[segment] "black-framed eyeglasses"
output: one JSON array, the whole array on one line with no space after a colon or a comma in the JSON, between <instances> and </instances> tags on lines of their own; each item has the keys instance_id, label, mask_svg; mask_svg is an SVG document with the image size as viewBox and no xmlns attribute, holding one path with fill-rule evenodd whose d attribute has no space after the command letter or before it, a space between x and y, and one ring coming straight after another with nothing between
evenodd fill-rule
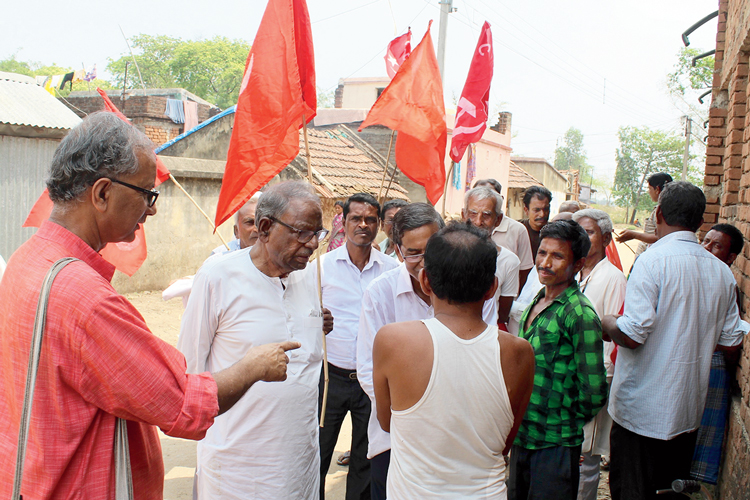
<instances>
[{"instance_id":1,"label":"black-framed eyeglasses","mask_svg":"<svg viewBox=\"0 0 750 500\"><path fill-rule=\"evenodd\" d=\"M327 236L329 232L327 229L323 229L316 231L306 230L302 230L294 227L274 217L270 216L267 218L278 223L283 226L289 229L297 234L297 241L300 243L305 244L312 240L313 236L317 236L318 241L322 240Z\"/></svg>"},{"instance_id":2,"label":"black-framed eyeglasses","mask_svg":"<svg viewBox=\"0 0 750 500\"><path fill-rule=\"evenodd\" d=\"M148 207L153 207L160 193L161 192L155 189L150 190L121 181L116 179L108 178L110 181L124 186L137 191L145 195Z\"/></svg>"}]
</instances>

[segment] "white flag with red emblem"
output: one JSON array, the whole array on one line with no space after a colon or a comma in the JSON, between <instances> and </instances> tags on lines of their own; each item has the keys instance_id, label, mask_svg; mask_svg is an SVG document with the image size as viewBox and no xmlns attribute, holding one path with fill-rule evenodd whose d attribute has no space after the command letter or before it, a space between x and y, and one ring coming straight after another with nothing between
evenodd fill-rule
<instances>
[{"instance_id":1,"label":"white flag with red emblem","mask_svg":"<svg viewBox=\"0 0 750 500\"><path fill-rule=\"evenodd\" d=\"M393 78L401 65L411 53L411 32L409 28L407 33L396 38L391 41L388 46L386 56L385 55L386 68L389 78Z\"/></svg>"}]
</instances>

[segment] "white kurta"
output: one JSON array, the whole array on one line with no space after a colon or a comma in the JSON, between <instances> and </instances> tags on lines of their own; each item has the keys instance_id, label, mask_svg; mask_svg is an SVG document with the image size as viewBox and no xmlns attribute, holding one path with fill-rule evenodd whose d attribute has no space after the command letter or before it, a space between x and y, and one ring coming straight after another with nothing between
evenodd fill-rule
<instances>
[{"instance_id":1,"label":"white kurta","mask_svg":"<svg viewBox=\"0 0 750 500\"><path fill-rule=\"evenodd\" d=\"M186 356L188 373L218 372L238 362L252 346L291 340L301 341L302 347L289 352L288 379L283 382L258 382L226 413L218 417L198 445L195 493L199 499L317 499L319 490L318 387L322 356L322 319L313 273L306 270L293 272L285 279L268 277L257 269L250 258L248 248L207 261L196 276L189 302L183 317L178 347Z\"/></svg>"},{"instance_id":2,"label":"white kurta","mask_svg":"<svg viewBox=\"0 0 750 500\"><path fill-rule=\"evenodd\" d=\"M580 289L590 301L600 318L609 315L616 315L620 313L625 297L627 280L622 272L605 258L594 267L589 275L579 283ZM582 452L594 455L609 455L609 438L612 422L605 405L593 419L584 426L584 442L582 446ZM611 382L614 372L614 366L611 360L611 355L614 349L614 342L603 342L604 365L607 372L607 379Z\"/></svg>"}]
</instances>

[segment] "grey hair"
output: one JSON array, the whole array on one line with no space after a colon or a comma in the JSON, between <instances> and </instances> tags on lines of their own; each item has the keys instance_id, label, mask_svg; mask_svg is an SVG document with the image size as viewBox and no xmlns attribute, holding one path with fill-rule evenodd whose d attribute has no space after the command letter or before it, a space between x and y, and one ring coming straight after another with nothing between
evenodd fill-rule
<instances>
[{"instance_id":1,"label":"grey hair","mask_svg":"<svg viewBox=\"0 0 750 500\"><path fill-rule=\"evenodd\" d=\"M466 192L464 198L464 209L468 211L468 203L470 198L474 198L478 200L491 199L495 199L495 211L497 216L499 217L503 215L502 207L503 203L503 196L492 188L487 186L479 186L481 187L476 187Z\"/></svg>"},{"instance_id":2,"label":"grey hair","mask_svg":"<svg viewBox=\"0 0 750 500\"><path fill-rule=\"evenodd\" d=\"M243 205L243 207L249 204L255 204L257 208L257 203L258 203L262 195L262 191L257 191L257 192L253 194L251 198ZM240 209L238 209L234 216L235 224L238 224L239 222Z\"/></svg>"},{"instance_id":3,"label":"grey hair","mask_svg":"<svg viewBox=\"0 0 750 500\"><path fill-rule=\"evenodd\" d=\"M393 242L398 245L402 245L402 238L404 233L430 224L436 224L439 230L445 227L445 223L433 206L427 203L418 202L409 204L399 210L394 218L392 236Z\"/></svg>"},{"instance_id":4,"label":"grey hair","mask_svg":"<svg viewBox=\"0 0 750 500\"><path fill-rule=\"evenodd\" d=\"M312 201L320 208L320 201L310 185L306 183L298 181L286 181L273 186L264 192L256 208L256 223L264 218L280 218L286 213L291 201L296 199Z\"/></svg>"},{"instance_id":5,"label":"grey hair","mask_svg":"<svg viewBox=\"0 0 750 500\"><path fill-rule=\"evenodd\" d=\"M608 214L602 210L589 208L580 210L572 214L572 219L576 222L585 217L587 217L595 221L598 225L601 231L602 235L611 234L613 231L613 224Z\"/></svg>"},{"instance_id":6,"label":"grey hair","mask_svg":"<svg viewBox=\"0 0 750 500\"><path fill-rule=\"evenodd\" d=\"M139 168L137 153L141 151L153 151L154 145L150 139L136 128L112 113L103 111L88 115L80 124L73 128L61 142L54 154L50 167L50 175L46 182L50 198L54 202L69 202L77 199L100 178L124 176L136 173Z\"/></svg>"}]
</instances>

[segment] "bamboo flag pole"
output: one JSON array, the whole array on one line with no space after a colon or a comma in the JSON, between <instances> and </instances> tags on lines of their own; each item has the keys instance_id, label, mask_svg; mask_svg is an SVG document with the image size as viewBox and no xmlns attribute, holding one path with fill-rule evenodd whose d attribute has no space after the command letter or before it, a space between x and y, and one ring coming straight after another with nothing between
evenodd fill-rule
<instances>
[{"instance_id":1,"label":"bamboo flag pole","mask_svg":"<svg viewBox=\"0 0 750 500\"><path fill-rule=\"evenodd\" d=\"M202 208L198 204L194 198L189 194L170 172L169 177L172 181L188 198L196 207L207 220L221 240L228 251L230 249L226 241L216 229L214 223Z\"/></svg>"},{"instance_id":2,"label":"bamboo flag pole","mask_svg":"<svg viewBox=\"0 0 750 500\"><path fill-rule=\"evenodd\" d=\"M389 163L393 140L395 134L395 130L393 130L390 137L389 145L383 175L381 181L381 183L378 194L378 201L382 206L383 200L381 197L382 190L384 186L386 176ZM394 165L394 174L396 167Z\"/></svg>"},{"instance_id":3,"label":"bamboo flag pole","mask_svg":"<svg viewBox=\"0 0 750 500\"><path fill-rule=\"evenodd\" d=\"M442 204L442 218L445 219L446 213L446 203L447 191L452 172L456 163L451 161L451 165L449 169L444 187L443 197Z\"/></svg>"},{"instance_id":4,"label":"bamboo flag pole","mask_svg":"<svg viewBox=\"0 0 750 500\"><path fill-rule=\"evenodd\" d=\"M324 388L321 409L320 428L324 427L324 423L327 404L329 381L329 373L328 369L326 335L325 331L322 331L323 364L324 380ZM308 172L308 182L313 186L313 179L310 152L308 139L307 122L303 113L303 132ZM323 303L322 294L321 259L321 246L322 242L319 242L319 247L317 251L316 263L317 267L317 287L320 306L322 315Z\"/></svg>"}]
</instances>

